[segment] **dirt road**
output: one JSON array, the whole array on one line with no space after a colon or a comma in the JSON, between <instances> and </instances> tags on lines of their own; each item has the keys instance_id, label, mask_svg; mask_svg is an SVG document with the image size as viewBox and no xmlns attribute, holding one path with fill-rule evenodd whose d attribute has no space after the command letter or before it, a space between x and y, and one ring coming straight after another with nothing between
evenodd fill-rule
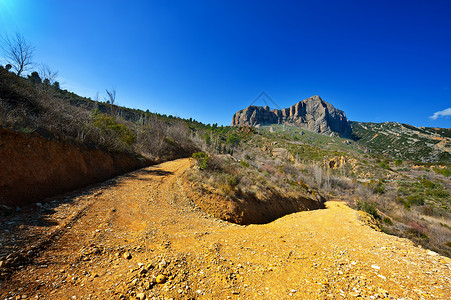
<instances>
[{"instance_id":1,"label":"dirt road","mask_svg":"<svg viewBox=\"0 0 451 300\"><path fill-rule=\"evenodd\" d=\"M181 182L181 174L192 164L188 158L143 169L117 178L97 187L81 191L76 195L38 206L34 209L15 213L1 222L0 236L4 254L20 250L25 259L0 283L1 299L115 299L153 298L158 299L350 299L358 297L365 299L449 299L451 292L451 261L430 251L416 247L409 241L375 231L361 221L360 214L338 202L327 202L327 209L292 214L265 225L239 226L210 217L199 209L187 197ZM39 214L40 220L32 221Z\"/></svg>"}]
</instances>

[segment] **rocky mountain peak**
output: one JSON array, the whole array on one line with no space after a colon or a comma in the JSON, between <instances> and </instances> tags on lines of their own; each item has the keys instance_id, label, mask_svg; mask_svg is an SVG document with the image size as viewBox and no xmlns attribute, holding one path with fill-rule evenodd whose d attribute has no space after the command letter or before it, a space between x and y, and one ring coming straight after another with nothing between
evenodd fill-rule
<instances>
[{"instance_id":1,"label":"rocky mountain peak","mask_svg":"<svg viewBox=\"0 0 451 300\"><path fill-rule=\"evenodd\" d=\"M267 106L263 107L259 106L250 106L245 109L241 110L234 114L232 121L232 126L251 126L277 124L292 124L311 131L327 135L338 135L344 137L351 137L351 125L344 112L336 108L331 104L325 101L319 95L315 95L299 102L289 107L280 110L276 109L272 110Z\"/></svg>"}]
</instances>

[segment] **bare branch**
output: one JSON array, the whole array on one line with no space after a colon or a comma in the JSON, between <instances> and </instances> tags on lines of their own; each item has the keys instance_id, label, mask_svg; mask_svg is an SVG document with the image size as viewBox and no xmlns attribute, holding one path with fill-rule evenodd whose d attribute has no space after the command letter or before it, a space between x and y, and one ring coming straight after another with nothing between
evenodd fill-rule
<instances>
[{"instance_id":1,"label":"bare branch","mask_svg":"<svg viewBox=\"0 0 451 300\"><path fill-rule=\"evenodd\" d=\"M33 53L35 48L30 43L29 45L21 33L16 33L16 35L12 37L7 35L1 39L1 46L3 50L5 58L15 71L18 76L20 76L22 72L28 70L33 63L32 61Z\"/></svg>"},{"instance_id":2,"label":"bare branch","mask_svg":"<svg viewBox=\"0 0 451 300\"><path fill-rule=\"evenodd\" d=\"M45 81L47 78L47 81L49 85L53 85L54 83L57 79L58 75L58 71L51 69L48 65L44 64L41 64L39 70L39 74L42 80Z\"/></svg>"},{"instance_id":3,"label":"bare branch","mask_svg":"<svg viewBox=\"0 0 451 300\"><path fill-rule=\"evenodd\" d=\"M107 96L106 100L109 101L110 104L114 105L116 100L116 90L117 89L113 88L110 90L106 89Z\"/></svg>"}]
</instances>

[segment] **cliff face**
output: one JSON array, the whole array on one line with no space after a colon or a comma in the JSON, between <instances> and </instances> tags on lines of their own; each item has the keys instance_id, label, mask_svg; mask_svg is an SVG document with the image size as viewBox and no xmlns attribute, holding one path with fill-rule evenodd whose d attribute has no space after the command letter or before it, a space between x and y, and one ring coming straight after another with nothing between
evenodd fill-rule
<instances>
[{"instance_id":1,"label":"cliff face","mask_svg":"<svg viewBox=\"0 0 451 300\"><path fill-rule=\"evenodd\" d=\"M250 106L243 110L238 111L233 117L232 122L232 126L241 126L246 125L250 126L289 123L311 131L327 135L337 134L343 137L350 137L352 129L349 121L346 117L344 112L335 108L329 103L324 101L318 96L312 96L293 105L288 108L277 110L278 109L270 110L268 106L264 107L256 106Z\"/></svg>"}]
</instances>

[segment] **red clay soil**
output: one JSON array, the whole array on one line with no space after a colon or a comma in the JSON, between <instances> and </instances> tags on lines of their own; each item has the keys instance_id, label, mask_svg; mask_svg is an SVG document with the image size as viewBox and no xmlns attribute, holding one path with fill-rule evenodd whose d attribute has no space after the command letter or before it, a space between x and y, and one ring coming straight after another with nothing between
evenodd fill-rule
<instances>
[{"instance_id":1,"label":"red clay soil","mask_svg":"<svg viewBox=\"0 0 451 300\"><path fill-rule=\"evenodd\" d=\"M111 153L97 149L92 149L66 142L53 141L42 137L37 134L26 134L9 129L0 129L0 205L17 206L38 202L43 199L80 188L94 183L101 182L109 178L149 165L149 162L124 153Z\"/></svg>"},{"instance_id":2,"label":"red clay soil","mask_svg":"<svg viewBox=\"0 0 451 300\"><path fill-rule=\"evenodd\" d=\"M192 182L186 175L182 181L186 191L186 196L192 199L195 204L204 211L217 218L230 222L242 225L257 224L263 224L271 222L279 218L292 213L326 208L324 202L316 199L312 194L310 197L304 196L291 197L287 195L283 195L274 190L269 190L266 194L261 197L240 192L239 197L227 197L222 194L211 186L198 182Z\"/></svg>"}]
</instances>

